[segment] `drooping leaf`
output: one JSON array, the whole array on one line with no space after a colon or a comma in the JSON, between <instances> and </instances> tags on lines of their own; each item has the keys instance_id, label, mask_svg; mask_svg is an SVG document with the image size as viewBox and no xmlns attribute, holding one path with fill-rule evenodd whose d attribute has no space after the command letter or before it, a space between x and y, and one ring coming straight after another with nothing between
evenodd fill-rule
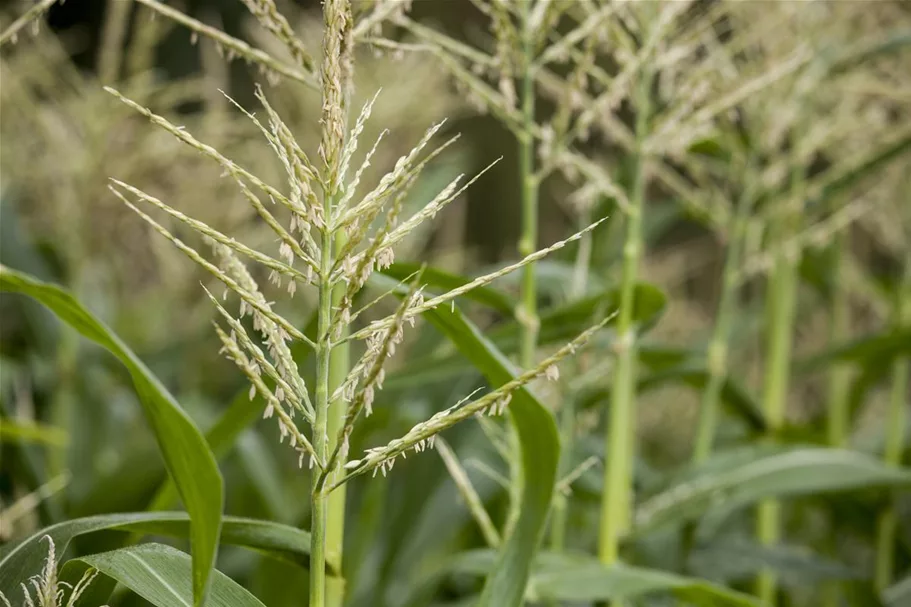
<instances>
[{"instance_id":1,"label":"drooping leaf","mask_svg":"<svg viewBox=\"0 0 911 607\"><path fill-rule=\"evenodd\" d=\"M585 602L640 599L655 594L671 595L692 605L757 607L760 603L754 598L705 580L687 577L663 571L622 565L606 566L588 555L542 551L535 556L532 574L526 589L525 601L537 603L542 601ZM495 554L491 549L464 551L448 564L448 571L466 574L483 575L494 562Z\"/></svg>"},{"instance_id":2,"label":"drooping leaf","mask_svg":"<svg viewBox=\"0 0 911 607\"><path fill-rule=\"evenodd\" d=\"M531 595L544 600L582 602L586 601L631 600L654 594L672 595L687 604L705 606L726 606L757 607L762 604L758 599L697 578L692 578L666 572L622 565L605 566L593 559L580 559L573 563L568 562L562 567L550 565L547 570L539 571L533 576L530 586Z\"/></svg>"},{"instance_id":3,"label":"drooping leaf","mask_svg":"<svg viewBox=\"0 0 911 607\"><path fill-rule=\"evenodd\" d=\"M757 449L752 447L718 455L695 467L678 482L646 500L636 509L634 534L640 534L665 524L680 523L697 518L715 505L723 505L727 508L746 505L764 498L838 492L863 488L911 486L911 471L888 466L876 459L861 453L838 449L807 447L794 447L784 448L770 446Z\"/></svg>"},{"instance_id":4,"label":"drooping leaf","mask_svg":"<svg viewBox=\"0 0 911 607\"><path fill-rule=\"evenodd\" d=\"M534 554L541 539L554 490L559 458L559 435L553 415L526 388L514 392L508 409L520 444L522 472L524 483L518 519L512 533L502 546L495 565L487 578L478 607L511 607L521 605ZM517 374L511 363L456 307L430 310L426 316L434 326L446 335L466 358L482 372L492 386L499 386L512 380Z\"/></svg>"},{"instance_id":5,"label":"drooping leaf","mask_svg":"<svg viewBox=\"0 0 911 607\"><path fill-rule=\"evenodd\" d=\"M705 546L697 548L690 558L690 565L693 574L700 574L711 579L725 582L751 580L764 569L772 570L778 573L783 585L813 585L828 580L856 580L865 578L864 573L802 547L784 544L775 546L763 546L748 538L719 537L708 541Z\"/></svg>"},{"instance_id":6,"label":"drooping leaf","mask_svg":"<svg viewBox=\"0 0 911 607\"><path fill-rule=\"evenodd\" d=\"M96 569L102 574L114 579L157 607L193 607L193 594L191 557L180 550L164 545L151 543L132 546L108 552L82 557L76 560ZM213 569L209 596L205 604L209 607L266 607L258 599L238 584L219 571Z\"/></svg>"},{"instance_id":7,"label":"drooping leaf","mask_svg":"<svg viewBox=\"0 0 911 607\"><path fill-rule=\"evenodd\" d=\"M9 597L18 594L19 584L40 572L47 555L47 543L41 539L48 535L54 542L58 558L62 557L69 543L78 536L105 530L113 530L180 537L188 537L191 530L190 518L187 514L178 512L156 512L152 513L126 513L92 516L59 523L41 530L11 549L0 562L0 590ZM224 518L219 540L224 543L244 546L268 554L272 557L305 566L309 561L310 538L308 533L290 526L259 520L228 516Z\"/></svg>"},{"instance_id":8,"label":"drooping leaf","mask_svg":"<svg viewBox=\"0 0 911 607\"><path fill-rule=\"evenodd\" d=\"M880 333L859 338L843 344L837 344L796 364L795 368L801 372L810 372L818 370L833 362L842 362L858 364L862 366L875 365L888 365L890 361L897 357L911 354L911 328L900 329L890 328Z\"/></svg>"},{"instance_id":9,"label":"drooping leaf","mask_svg":"<svg viewBox=\"0 0 911 607\"><path fill-rule=\"evenodd\" d=\"M196 426L166 389L135 354L107 327L80 304L75 298L62 288L42 282L0 265L0 291L21 293L37 300L85 337L108 350L126 366L130 374L147 418L153 430L168 471L173 479L192 521L191 538L193 561L193 587L195 604L200 605L204 599L210 574L214 566L223 507L223 483L215 458Z\"/></svg>"}]
</instances>

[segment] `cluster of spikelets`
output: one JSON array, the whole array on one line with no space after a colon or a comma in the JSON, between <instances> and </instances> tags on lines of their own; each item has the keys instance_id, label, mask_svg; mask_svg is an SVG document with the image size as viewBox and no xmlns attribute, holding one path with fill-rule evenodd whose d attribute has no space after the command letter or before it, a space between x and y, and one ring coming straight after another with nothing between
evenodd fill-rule
<instances>
[{"instance_id":1,"label":"cluster of spikelets","mask_svg":"<svg viewBox=\"0 0 911 607\"><path fill-rule=\"evenodd\" d=\"M79 598L87 589L97 575L97 570L91 569L87 570L75 586L59 580L58 576L55 546L53 539L47 535L42 538L48 541L48 553L43 570L21 585L23 597L22 607L75 607ZM0 591L0 601L7 607L13 607L7 597Z\"/></svg>"},{"instance_id":2,"label":"cluster of spikelets","mask_svg":"<svg viewBox=\"0 0 911 607\"><path fill-rule=\"evenodd\" d=\"M434 54L478 109L493 114L520 139L531 137L538 143L540 166L535 177L539 182L557 172L578 188L576 199L590 202L597 194L615 200L622 211L628 209L631 194L605 167L611 165L583 152L593 134L623 155L646 154L652 181L722 234L729 228L733 205L706 200L697 156L689 152L693 146L718 136L719 124L746 119L749 131L758 135L753 147L778 160L764 168L762 188L774 191L787 187L789 155L780 153L796 126L807 122L806 107L812 103L824 115L802 139L801 160L806 161L819 149L856 149L840 144L851 131L859 131L866 149L876 144L869 127L859 128L856 112L847 109L845 100L861 97L855 93L824 98L830 79L821 49L833 36L820 39L820 22L855 23L862 15L851 15L852 8L823 3L777 7L773 12L742 3L699 3L686 0L659 3L597 2L538 2L529 16L519 16L524 3L474 1L475 6L489 18L490 38L485 48L475 48L402 14L390 22L415 42L403 42L376 29L370 42L381 47ZM551 99L554 109L531 124L524 123L514 82L521 69L533 71L536 92ZM860 26L834 36L850 43L875 41L879 29ZM621 118L625 108L649 115L642 138ZM531 64L525 67L521 39L524 19L534 33ZM646 96L648 107L643 109L636 87L647 72L656 85ZM712 28L723 28L728 39L722 44ZM788 37L774 34L784 28L792 31ZM842 224L857 218L851 214Z\"/></svg>"},{"instance_id":3,"label":"cluster of spikelets","mask_svg":"<svg viewBox=\"0 0 911 607\"><path fill-rule=\"evenodd\" d=\"M404 329L425 311L453 303L456 298L539 259L590 232L597 224L508 266L440 295L426 297L419 273L400 283L397 292L403 298L394 313L353 331L350 327L382 297L357 310L354 303L373 272L393 264L395 246L455 199L480 175L463 184L460 175L411 216L401 217L406 196L428 162L452 143L454 138L425 153L443 123L432 126L409 153L401 157L371 190L360 192L361 178L382 139L382 134L350 176L358 148L358 137L370 116L374 99L365 105L347 137L325 138L320 147L321 164L312 162L260 89L256 94L268 117L265 124L246 109L288 175L285 191L268 184L184 130L109 88L111 93L151 121L220 164L278 240L277 252L256 250L183 213L151 195L115 179L110 189L160 233L225 286L224 299L230 291L239 298L238 315L231 314L215 295L207 293L226 324L216 328L226 354L251 381L251 396L258 393L266 403L264 416L277 418L281 440L288 439L300 462L325 474L347 460L348 438L360 414L369 415L376 392L383 387L384 367L404 337ZM602 322L540 364L488 394L439 413L383 448L369 450L364 458L346 463L347 474L336 485L355 475L378 469L386 471L399 454L433 445L433 437L456 422L481 412L502 413L512 392L540 376L556 377L556 363L587 341ZM334 407L346 406L346 418L332 454L321 457L306 429L317 424L312 395L295 363L288 343L295 339L323 353L345 342L362 341L365 352L329 400ZM301 288L314 287L343 294L332 308L328 333L312 340L277 312L241 258L268 268L272 283L283 286L290 298ZM154 206L200 234L212 246L212 261L137 207L138 200ZM325 94L323 121L344 123L332 110L342 102ZM243 318L251 317L253 333L244 326ZM345 141L343 146L330 147L332 141Z\"/></svg>"}]
</instances>

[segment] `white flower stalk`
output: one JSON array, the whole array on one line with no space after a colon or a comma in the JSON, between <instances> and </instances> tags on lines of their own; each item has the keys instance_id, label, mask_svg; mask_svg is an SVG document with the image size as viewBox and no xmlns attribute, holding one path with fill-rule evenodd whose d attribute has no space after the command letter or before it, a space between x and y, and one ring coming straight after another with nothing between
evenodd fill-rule
<instances>
[{"instance_id":1,"label":"white flower stalk","mask_svg":"<svg viewBox=\"0 0 911 607\"><path fill-rule=\"evenodd\" d=\"M269 357L213 297L213 302L231 328L233 335L224 337L225 349L266 401L269 415L277 414L282 421L282 438L289 434L298 448L309 453L310 444L302 433L291 431L293 410L302 411L305 421L312 421L314 412L311 395L300 377L285 341L298 338L316 349L320 347L274 311L236 255L241 254L271 269L276 281L284 277L305 288L312 280L290 264L303 256L311 263L327 261L313 259L299 247L279 250L283 261L251 248L197 220L190 218L163 202L123 182L114 181L117 186L160 209L214 243L218 265L208 260L126 199L116 187L111 190L161 234L241 298L241 317L252 314L255 327L262 335ZM431 128L410 153L402 157L374 190L332 223L310 222L322 239L330 238L360 214L381 210L391 200L386 219L376 230L363 251L346 246L334 263L338 270L326 277L322 268L312 277L315 284L344 282L348 285L340 306L332 312L328 345L334 346L336 329L351 322L350 307L375 267L386 267L392 262L394 246L464 191L475 179L457 189L455 180L410 218L396 226L404 196L427 162L418 162L418 157L440 125ZM597 222L569 238L534 253L516 263L476 279L449 292L425 301L418 287L394 315L372 323L342 340L366 340L369 352L331 397L355 403L353 423L361 411L370 409L375 391L381 387L385 364L402 338L402 325L420 315L537 260L575 240L598 226ZM295 197L284 195L164 119L124 99L132 107L178 137L216 160L232 173L250 182L274 200L284 200L290 208ZM270 146L291 166L291 157L302 157L294 145L280 142L289 135L278 117L271 117ZM506 393L491 401L494 411L501 410L508 402ZM264 372L278 385L275 393L267 388L260 375ZM542 367L541 374L553 375L555 367ZM256 196L240 182L248 199ZM280 224L275 233L290 235ZM328 463L316 457L317 466L321 468ZM301 179L312 180L309 168ZM268 213L269 226L278 220ZM369 222L364 224L364 233L369 236ZM288 179L302 174L291 170ZM339 437L350 434L350 426Z\"/></svg>"},{"instance_id":2,"label":"white flower stalk","mask_svg":"<svg viewBox=\"0 0 911 607\"><path fill-rule=\"evenodd\" d=\"M393 440L383 447L368 449L363 459L349 461L345 466L349 473L328 489L331 490L356 476L379 470L384 475L390 471L399 455L405 456L407 451L421 452L427 448L433 448L435 436L458 422L479 414L502 414L509 403L513 393L536 379L553 373L552 369L555 365L581 348L602 328L616 316L612 314L588 329L533 368L485 395L469 402L462 402L437 413L427 420L416 425L403 437Z\"/></svg>"},{"instance_id":3,"label":"white flower stalk","mask_svg":"<svg viewBox=\"0 0 911 607\"><path fill-rule=\"evenodd\" d=\"M433 150L405 176L392 199L392 203L386 212L386 218L383 225L375 232L370 240L371 244L365 252L348 255L355 252L356 247L367 238L370 226L370 222L358 220L354 223L358 226L356 230L345 229L349 237L344 247L339 253L339 258L346 260L349 266L355 261L362 272L367 270L374 253L380 251L380 245L390 245L384 241L390 231L395 228L406 197L426 166L441 153L459 139L459 135L455 135L444 143ZM358 174L350 187L354 187L359 179ZM375 214L371 219L375 219Z\"/></svg>"},{"instance_id":4,"label":"white flower stalk","mask_svg":"<svg viewBox=\"0 0 911 607\"><path fill-rule=\"evenodd\" d=\"M315 463L318 469L322 469L326 466L317 456L310 441L300 432L293 418L282 405L284 397L280 384L274 393L262 380L260 367L248 358L237 343L236 334L229 335L216 325L215 330L223 345L222 351L248 378L251 383L251 394L258 393L266 403L263 417L267 420L277 414L280 433L280 441L283 442L286 436L290 436L289 445L299 453L299 464L302 468L303 460L305 455L310 457L310 468Z\"/></svg>"},{"instance_id":5,"label":"white flower stalk","mask_svg":"<svg viewBox=\"0 0 911 607\"><path fill-rule=\"evenodd\" d=\"M251 366L248 361L244 361L244 366L255 370L258 375L263 370L277 385L274 395L280 406L285 400L293 406L290 412L292 419L294 410L302 412L306 420L312 423L314 416L314 410L303 382L297 375L296 367L289 352L279 352L270 343L270 354L277 363L278 368L270 362L262 351L247 334L242 324L237 319L233 318L210 292L205 290L213 304L232 330L231 336L234 342L240 346L256 364Z\"/></svg>"},{"instance_id":6,"label":"white flower stalk","mask_svg":"<svg viewBox=\"0 0 911 607\"><path fill-rule=\"evenodd\" d=\"M418 143L407 155L403 156L397 161L394 169L383 177L375 188L369 193L353 208L344 212L341 216L333 218L333 229L345 228L349 224L355 221L359 221L361 217L375 217L379 209L387 199L387 195L392 191L395 186L400 186L412 165L429 142L446 121L442 121L430 127ZM336 212L345 211L344 206Z\"/></svg>"},{"instance_id":7,"label":"white flower stalk","mask_svg":"<svg viewBox=\"0 0 911 607\"><path fill-rule=\"evenodd\" d=\"M295 34L287 20L277 9L272 0L243 0L249 11L255 16L259 23L285 45L297 64L301 66L304 70L312 72L314 67L314 61L302 42Z\"/></svg>"},{"instance_id":8,"label":"white flower stalk","mask_svg":"<svg viewBox=\"0 0 911 607\"><path fill-rule=\"evenodd\" d=\"M75 607L79 598L87 589L99 572L90 568L83 575L75 586L59 580L58 575L55 545L51 536L46 535L41 538L48 541L48 554L46 558L44 567L40 573L32 577L25 583L20 584L23 597L22 607ZM8 598L0 591L0 602L7 607L13 607Z\"/></svg>"},{"instance_id":9,"label":"white flower stalk","mask_svg":"<svg viewBox=\"0 0 911 607\"><path fill-rule=\"evenodd\" d=\"M288 321L275 313L257 297L258 293L253 293L242 287L239 283L206 259L194 249L183 242L125 198L122 193L112 187L108 187L112 192L158 232L173 243L180 250L192 260L219 280L229 289L237 294L245 303L253 308L275 323L292 337L304 341L310 345L314 345L311 340Z\"/></svg>"},{"instance_id":10,"label":"white flower stalk","mask_svg":"<svg viewBox=\"0 0 911 607\"><path fill-rule=\"evenodd\" d=\"M453 179L410 216L402 217L405 200L426 166L456 140L455 136L436 148L432 143L445 123L436 123L370 187L360 189L382 140L382 134L358 163L359 144L377 98L369 99L350 128L348 124L354 31L352 8L348 0L327 0L323 3L325 28L319 74L322 103L319 157L312 162L260 88L255 94L267 117L261 120L229 98L230 102L252 121L283 168L283 186L271 185L175 124L112 89L106 89L131 109L220 165L237 185L244 199L277 238L276 251L266 252L239 242L235 238L122 181L113 181L109 189L156 230L239 298L237 313L206 292L221 319L215 329L225 354L249 380L251 397L259 394L264 404L263 417L276 419L280 443L287 439L302 468L306 459L311 472L311 606L325 607L325 568L340 570L345 493L339 490L349 478L369 470L389 472L397 455L432 447L436 433L471 415L502 415L515 391L538 377L558 378L556 363L579 347L604 323L588 331L539 365L480 399L464 401L416 426L410 434L385 450L370 450L363 461L347 464L350 436L361 415L370 415L390 361L405 338L404 324L414 324L418 316L518 269L524 268L596 228L597 224L537 252L531 247L522 260L425 301L420 272L409 280L410 290L394 313L365 325L357 318L370 304L353 311L374 270L388 268L394 261L397 246L456 199L497 161L473 177ZM316 336L310 338L279 313L280 305L272 302L241 260L251 260L269 271L269 281L293 298L298 290L313 289L318 297ZM244 0L259 22L286 46L301 68L311 71L309 56L271 0ZM212 260L137 207L140 203L150 205L195 233L214 248ZM317 376L311 389L302 379L288 342L299 340L314 350ZM510 79L500 79L500 92L481 90L509 116L517 116ZM494 7L503 41L512 37L512 7L505 0ZM559 13L542 5L532 16L536 37ZM347 345L354 340L364 342L366 353L350 370ZM402 14L385 2L365 19ZM497 60L511 66L515 59L504 55ZM148 0L142 1L160 12L170 12ZM190 28L198 27L191 21L180 21Z\"/></svg>"},{"instance_id":11,"label":"white flower stalk","mask_svg":"<svg viewBox=\"0 0 911 607\"><path fill-rule=\"evenodd\" d=\"M294 254L285 257L299 259L315 271L319 268L318 260L304 251L294 237L265 207L259 199L247 186L245 180L250 182L269 197L270 201L276 201L290 209L294 208L293 203L277 189L267 184L251 173L225 157L212 147L199 141L184 129L175 125L122 95L114 89L105 86L105 90L119 99L129 107L150 119L152 123L159 126L190 146L218 162L237 183L245 197L258 214L280 239L285 249Z\"/></svg>"},{"instance_id":12,"label":"white flower stalk","mask_svg":"<svg viewBox=\"0 0 911 607\"><path fill-rule=\"evenodd\" d=\"M230 60L235 57L243 58L247 63L258 65L268 80L274 82L277 75L281 75L315 88L315 75L312 70L290 66L278 60L262 50L254 48L245 42L231 36L216 28L212 27L193 18L180 11L154 0L137 0L137 1L160 14L188 28L196 35L204 36L214 41L221 54Z\"/></svg>"},{"instance_id":13,"label":"white flower stalk","mask_svg":"<svg viewBox=\"0 0 911 607\"><path fill-rule=\"evenodd\" d=\"M240 318L250 315L265 347L260 347L239 322L212 297L213 303L232 331L220 333L227 353L250 379L253 391L260 393L267 403L267 416L278 415L282 440L289 435L296 449L310 456L314 448L303 433L293 428L294 412L299 411L306 422L315 423L316 405L298 372L286 342L291 339L302 340L316 350L331 350L339 340L360 339L368 342L368 353L330 398L355 403L355 419L362 410L370 410L375 392L381 387L385 364L402 338L402 325L424 312L536 260L578 238L579 234L531 255L520 262L480 278L449 293L434 298L429 306L423 299L419 285L396 313L345 339L338 332L351 322L350 308L374 268L387 268L394 260L394 246L456 198L478 177L459 187L457 179L444 188L419 211L399 225L398 218L407 192L428 162L456 139L451 139L421 160L420 155L443 124L432 126L409 153L401 157L392 170L381 179L376 187L347 209L336 210L329 223L317 209L325 209L310 184L319 183L326 189L346 171L333 169L338 175L322 174L311 165L285 125L259 91L258 95L269 115L269 128L259 123L251 113L245 112L258 126L287 171L290 194L286 194L253 175L168 120L109 90L127 105L223 166L236 180L247 200L281 240L277 257L258 251L122 181L114 180L110 190L154 228L240 298ZM285 278L292 296L298 287L347 284L342 301L328 316L330 332L315 343L275 311L237 256L242 255L270 269L270 279L280 285ZM211 262L127 199L125 192L153 206L192 229L213 245L218 263ZM339 252L328 250L334 261L324 257L325 247L315 251L316 238L308 237L313 231L323 243L334 238L337 233L350 231L352 222L358 223L358 231ZM291 212L291 230L284 227L245 183L249 183ZM322 157L349 164L358 146L350 139L343 147L324 141ZM363 174L363 164L349 184L338 184L339 200L356 200L352 194ZM368 103L350 136L361 133L374 101ZM375 229L370 220L385 209L386 219ZM261 376L264 372L276 385L275 392L267 388ZM306 273L293 267L298 260L306 263ZM326 466L326 458L315 457L317 467ZM356 244L366 241L362 251Z\"/></svg>"},{"instance_id":14,"label":"white flower stalk","mask_svg":"<svg viewBox=\"0 0 911 607\"><path fill-rule=\"evenodd\" d=\"M31 8L18 18L0 34L0 45L8 42L16 44L19 32L30 24L36 32L41 18L57 0L41 0L34 4Z\"/></svg>"},{"instance_id":15,"label":"white flower stalk","mask_svg":"<svg viewBox=\"0 0 911 607\"><path fill-rule=\"evenodd\" d=\"M529 255L518 262L477 278L448 292L427 300L420 305L413 308L406 313L406 319L418 315L447 303L477 288L488 284L501 277L520 269L577 240L600 225L606 218L592 224L566 239ZM386 328L392 324L393 320L391 317L386 319L375 321L363 329L352 335L350 339L363 339L376 332Z\"/></svg>"},{"instance_id":16,"label":"white flower stalk","mask_svg":"<svg viewBox=\"0 0 911 607\"><path fill-rule=\"evenodd\" d=\"M182 222L202 235L243 255L267 267L290 280L297 280L307 285L310 281L305 273L299 271L286 263L247 246L233 238L214 229L202 222L187 216L181 212L169 206L158 199L128 184L116 179L111 179L112 183L129 192L138 198L160 209L172 217Z\"/></svg>"},{"instance_id":17,"label":"white flower stalk","mask_svg":"<svg viewBox=\"0 0 911 607\"><path fill-rule=\"evenodd\" d=\"M422 304L424 300L422 293L423 287L418 288L412 283L412 292L405 297L392 317L390 326L381 328L365 338L366 351L345 380L332 395L333 400L342 399L358 409L356 415L365 410L367 416L371 415L375 389L380 390L385 376L384 366L388 359L394 355L397 347L404 340L404 324L407 322L414 327L414 317L408 317L409 310ZM354 391L361 381L360 391L355 395Z\"/></svg>"},{"instance_id":18,"label":"white flower stalk","mask_svg":"<svg viewBox=\"0 0 911 607\"><path fill-rule=\"evenodd\" d=\"M335 447L327 465L327 471L332 470L339 459L346 460L350 436L358 419L362 413L370 417L376 392L382 388L385 376L385 364L395 352L397 344L401 343L404 336L405 315L414 302L422 300L420 289L415 289L416 280L412 285L412 290L402 301L393 317L393 325L367 339L367 350L360 360L351 371L343 384L338 388L333 396L333 400L339 399L349 403L343 425L338 434ZM352 390L360 381L361 389L348 399L346 393ZM320 480L321 485L325 483L327 476L325 471Z\"/></svg>"}]
</instances>

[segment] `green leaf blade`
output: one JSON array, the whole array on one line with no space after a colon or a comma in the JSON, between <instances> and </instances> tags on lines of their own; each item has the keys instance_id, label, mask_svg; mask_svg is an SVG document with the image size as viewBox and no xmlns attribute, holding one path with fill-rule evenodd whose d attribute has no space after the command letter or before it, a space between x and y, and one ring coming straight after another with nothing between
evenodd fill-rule
<instances>
[{"instance_id":1,"label":"green leaf blade","mask_svg":"<svg viewBox=\"0 0 911 607\"><path fill-rule=\"evenodd\" d=\"M174 548L159 544L145 544L83 557L77 560L96 569L103 574L116 580L157 607L191 607L194 603L195 590L190 556ZM265 607L255 596L217 570L213 570L207 606L212 607Z\"/></svg>"},{"instance_id":2,"label":"green leaf blade","mask_svg":"<svg viewBox=\"0 0 911 607\"><path fill-rule=\"evenodd\" d=\"M520 513L514 530L502 547L494 569L488 577L478 603L479 607L511 607L521 605L530 573L532 561L541 539L552 498L558 468L559 452L559 439L557 426L552 414L525 388L514 393L508 408L519 439L524 483ZM427 318L454 343L463 355L483 373L492 386L502 385L514 378L516 374L506 357L456 308L443 308L427 312Z\"/></svg>"},{"instance_id":3,"label":"green leaf blade","mask_svg":"<svg viewBox=\"0 0 911 607\"><path fill-rule=\"evenodd\" d=\"M556 601L577 601L632 600L656 593L669 594L691 605L757 607L762 604L755 598L697 578L690 578L662 571L620 565L606 566L592 559L580 559L574 563L567 562L563 567L548 567L548 571L541 571L532 578L533 593L540 599Z\"/></svg>"},{"instance_id":4,"label":"green leaf blade","mask_svg":"<svg viewBox=\"0 0 911 607\"><path fill-rule=\"evenodd\" d=\"M694 469L687 477L647 500L637 509L634 533L639 534L661 526L695 519L714 506L723 504L726 509L744 506L765 498L841 492L864 488L911 486L911 470L892 467L862 453L839 449L803 447L782 449L769 446L762 450L749 449L720 454Z\"/></svg>"},{"instance_id":5,"label":"green leaf blade","mask_svg":"<svg viewBox=\"0 0 911 607\"><path fill-rule=\"evenodd\" d=\"M106 530L111 530L185 538L190 536L192 519L184 512L146 512L107 514L70 520L53 525L34 534L11 549L0 562L0 590L9 597L19 595L19 584L40 572L47 555L47 545L43 538L48 535L54 543L58 557L63 555L71 541L76 537ZM225 516L221 527L220 542L249 548L276 558L303 567L309 563L310 534L288 525L253 519Z\"/></svg>"},{"instance_id":6,"label":"green leaf blade","mask_svg":"<svg viewBox=\"0 0 911 607\"><path fill-rule=\"evenodd\" d=\"M106 326L81 305L73 296L60 287L43 282L0 265L0 291L20 293L35 299L84 336L106 349L119 359L129 371L147 419L151 426L166 466L192 519L191 543L193 558L193 587L195 606L204 603L209 578L215 562L223 508L223 481L214 456L199 430L167 390L136 355Z\"/></svg>"}]
</instances>

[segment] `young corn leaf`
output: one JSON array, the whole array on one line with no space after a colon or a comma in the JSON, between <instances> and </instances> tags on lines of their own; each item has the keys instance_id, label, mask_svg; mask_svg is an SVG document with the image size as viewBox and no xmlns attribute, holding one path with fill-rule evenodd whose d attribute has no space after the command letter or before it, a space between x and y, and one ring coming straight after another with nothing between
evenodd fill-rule
<instances>
[{"instance_id":1,"label":"young corn leaf","mask_svg":"<svg viewBox=\"0 0 911 607\"><path fill-rule=\"evenodd\" d=\"M223 505L223 483L214 455L193 422L166 389L135 354L107 327L83 307L75 298L62 288L33 279L29 276L0 265L0 291L21 293L37 300L84 336L111 352L126 366L132 378L147 419L151 425L167 468L191 517L191 544L193 548L193 595L196 606L203 603L211 573L215 562ZM9 570L16 570L16 576L21 582L36 571L23 569L21 563L11 564L7 568L1 567L5 580Z\"/></svg>"},{"instance_id":2,"label":"young corn leaf","mask_svg":"<svg viewBox=\"0 0 911 607\"><path fill-rule=\"evenodd\" d=\"M174 512L158 512L154 513L125 513L101 515L70 520L50 526L24 540L6 553L0 563L0 590L8 597L19 596L19 584L41 571L47 556L46 536L50 537L56 548L56 555L63 555L71 541L76 537L101 531L112 530L186 538L190 536L192 525L190 517L186 513ZM268 554L277 559L303 566L309 562L309 534L293 527L276 523L238 517L225 517L223 523L219 540L223 543L243 546Z\"/></svg>"},{"instance_id":3,"label":"young corn leaf","mask_svg":"<svg viewBox=\"0 0 911 607\"><path fill-rule=\"evenodd\" d=\"M791 447L782 449L771 446L758 452L751 449L719 454L694 469L686 478L647 500L636 509L634 534L639 535L660 526L680 523L697 518L714 506L723 505L727 508L747 505L764 498L840 492L863 488L911 486L911 470L889 466L865 454L840 449Z\"/></svg>"},{"instance_id":4,"label":"young corn leaf","mask_svg":"<svg viewBox=\"0 0 911 607\"><path fill-rule=\"evenodd\" d=\"M559 459L559 439L557 427L551 412L538 401L529 390L523 388L514 392L508 408L519 439L524 484L519 516L514 530L502 545L495 567L487 578L477 607L508 607L521 605L529 576L533 556L541 539L553 494ZM515 378L517 374L506 357L455 307L444 306L426 312L426 316L434 326L448 337L466 358L470 360L494 387L504 384Z\"/></svg>"},{"instance_id":5,"label":"young corn leaf","mask_svg":"<svg viewBox=\"0 0 911 607\"><path fill-rule=\"evenodd\" d=\"M80 558L76 560L96 569L102 574L113 579L157 607L192 607L194 592L192 588L191 557L183 552L172 547L155 543L133 546ZM221 572L213 570L210 594L205 604L209 607L266 607L256 597Z\"/></svg>"}]
</instances>

